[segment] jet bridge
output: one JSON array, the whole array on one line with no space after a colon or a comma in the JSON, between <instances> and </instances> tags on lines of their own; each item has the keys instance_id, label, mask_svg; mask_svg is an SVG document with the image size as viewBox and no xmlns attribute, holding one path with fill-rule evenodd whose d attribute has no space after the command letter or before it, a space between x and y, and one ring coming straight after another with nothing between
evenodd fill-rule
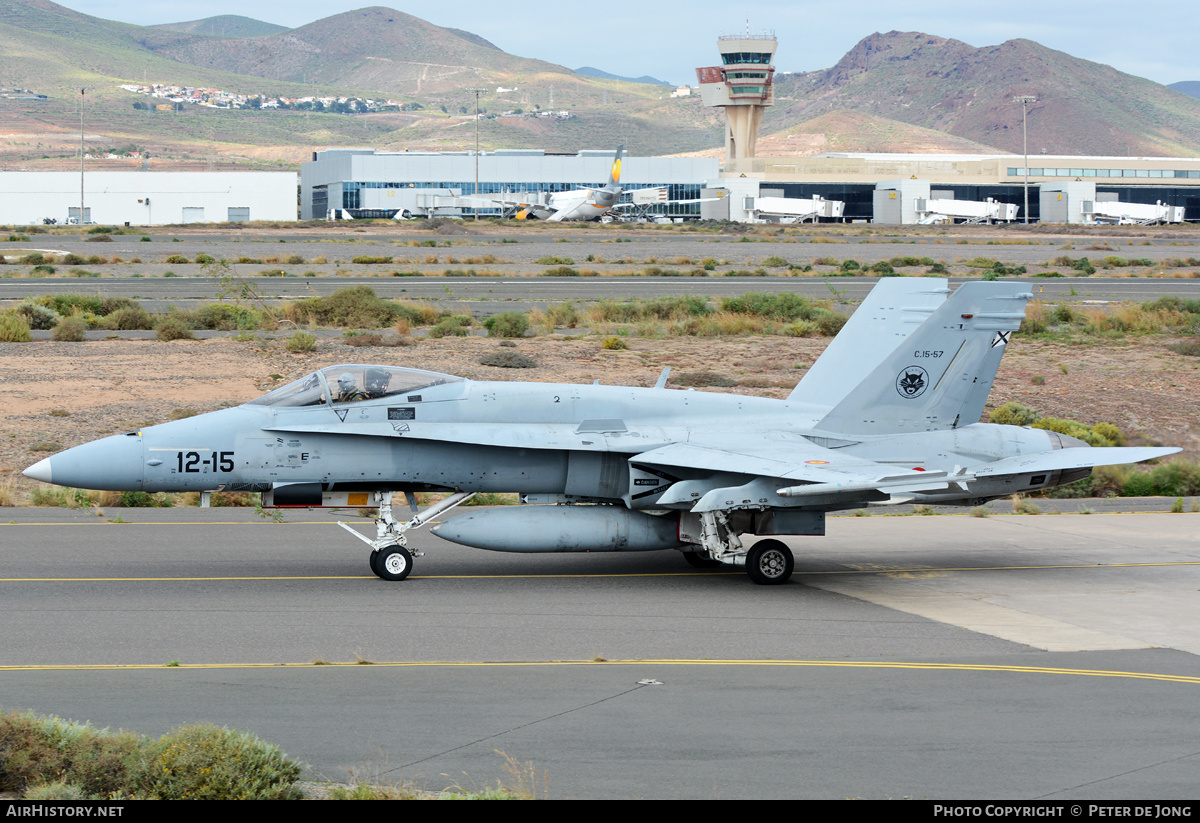
<instances>
[{"instance_id":1,"label":"jet bridge","mask_svg":"<svg viewBox=\"0 0 1200 823\"><path fill-rule=\"evenodd\" d=\"M1159 201L1154 204L1124 203L1126 202L1093 200L1082 202L1083 223L1126 225L1154 225L1184 222L1184 207L1169 206Z\"/></svg>"},{"instance_id":2,"label":"jet bridge","mask_svg":"<svg viewBox=\"0 0 1200 823\"><path fill-rule=\"evenodd\" d=\"M360 207L351 209L343 208L329 209L328 220L378 219L406 219L437 216L462 217L464 209L471 210L480 207L480 202L461 195L460 190L444 188L374 188L360 190Z\"/></svg>"},{"instance_id":3,"label":"jet bridge","mask_svg":"<svg viewBox=\"0 0 1200 823\"><path fill-rule=\"evenodd\" d=\"M756 197L752 208L747 209L750 223L802 223L810 220L816 222L823 218L837 220L843 219L845 205L844 201L828 200L815 194L810 198L789 198L770 196Z\"/></svg>"},{"instance_id":4,"label":"jet bridge","mask_svg":"<svg viewBox=\"0 0 1200 823\"><path fill-rule=\"evenodd\" d=\"M915 201L919 224L927 225L949 223L965 223L972 224L1016 221L1020 206L996 201L990 197L984 202L949 199L919 198Z\"/></svg>"}]
</instances>

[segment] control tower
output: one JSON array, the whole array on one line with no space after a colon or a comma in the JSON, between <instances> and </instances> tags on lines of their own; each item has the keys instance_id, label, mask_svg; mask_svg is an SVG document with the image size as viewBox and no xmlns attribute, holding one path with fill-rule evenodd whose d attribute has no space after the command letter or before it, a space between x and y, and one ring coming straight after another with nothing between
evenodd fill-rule
<instances>
[{"instance_id":1,"label":"control tower","mask_svg":"<svg viewBox=\"0 0 1200 823\"><path fill-rule=\"evenodd\" d=\"M773 105L772 63L777 44L774 34L752 35L748 32L744 35L720 36L717 43L723 65L696 69L701 99L706 106L723 106L726 114L726 170L737 160L754 157L757 137L765 106Z\"/></svg>"}]
</instances>

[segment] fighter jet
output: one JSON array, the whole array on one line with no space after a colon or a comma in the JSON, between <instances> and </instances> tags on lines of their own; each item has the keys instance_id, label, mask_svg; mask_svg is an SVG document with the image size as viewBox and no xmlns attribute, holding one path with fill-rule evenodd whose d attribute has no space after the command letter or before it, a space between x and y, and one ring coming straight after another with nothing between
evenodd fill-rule
<instances>
[{"instance_id":1,"label":"fighter jet","mask_svg":"<svg viewBox=\"0 0 1200 823\"><path fill-rule=\"evenodd\" d=\"M1051 430L978 423L1001 359L1032 295L1019 283L970 281L950 294L944 279L883 279L786 400L668 389L668 368L652 388L481 381L386 365L337 365L324 368L241 406L105 438L46 458L24 472L35 480L88 489L171 491L245 490L262 492L265 507L376 507L379 511L374 539L341 524L370 546L370 567L382 579L403 580L414 566L404 535L480 492L517 492L522 505L484 509L444 520L431 531L443 539L483 549L514 552L680 551L692 566L739 566L758 584L783 584L793 572L793 553L777 536L824 535L827 512L898 502L975 506L992 499L1071 483L1089 475L1094 466L1140 462L1176 453L1176 448L1098 448ZM441 502L417 513L415 491L449 492ZM403 492L415 513L405 521L393 516L392 493ZM763 538L747 546L745 534Z\"/></svg>"}]
</instances>

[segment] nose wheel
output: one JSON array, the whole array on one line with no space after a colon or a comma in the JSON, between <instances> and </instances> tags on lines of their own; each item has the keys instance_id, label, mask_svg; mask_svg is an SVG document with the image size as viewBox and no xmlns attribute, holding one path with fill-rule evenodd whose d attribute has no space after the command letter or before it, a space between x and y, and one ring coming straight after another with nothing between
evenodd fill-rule
<instances>
[{"instance_id":1,"label":"nose wheel","mask_svg":"<svg viewBox=\"0 0 1200 823\"><path fill-rule=\"evenodd\" d=\"M391 581L397 581L404 580L412 570L413 564L412 556L404 546L392 546L373 551L370 556L370 565L373 572L380 578Z\"/></svg>"}]
</instances>

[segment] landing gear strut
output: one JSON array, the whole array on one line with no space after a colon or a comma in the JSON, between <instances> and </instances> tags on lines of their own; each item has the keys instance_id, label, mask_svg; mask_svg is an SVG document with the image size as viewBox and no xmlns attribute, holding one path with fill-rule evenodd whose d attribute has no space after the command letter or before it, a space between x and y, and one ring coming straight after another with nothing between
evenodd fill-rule
<instances>
[{"instance_id":1,"label":"landing gear strut","mask_svg":"<svg viewBox=\"0 0 1200 823\"><path fill-rule=\"evenodd\" d=\"M751 580L759 585L775 585L786 583L794 570L794 558L790 549L782 541L771 539L760 540L747 551L738 536L730 527L726 513L721 511L701 512L701 552L685 554L685 558L692 566L703 567L709 564L744 565Z\"/></svg>"},{"instance_id":2,"label":"landing gear strut","mask_svg":"<svg viewBox=\"0 0 1200 823\"><path fill-rule=\"evenodd\" d=\"M404 532L424 525L435 517L469 500L476 493L458 492L433 505L404 522L397 521L392 514L392 492L373 492L373 500L379 508L376 521L377 537L373 540L363 535L341 520L337 524L373 548L369 558L370 570L382 579L394 581L404 580L412 570L414 557L422 556L422 552L411 552L406 548L407 542Z\"/></svg>"}]
</instances>

